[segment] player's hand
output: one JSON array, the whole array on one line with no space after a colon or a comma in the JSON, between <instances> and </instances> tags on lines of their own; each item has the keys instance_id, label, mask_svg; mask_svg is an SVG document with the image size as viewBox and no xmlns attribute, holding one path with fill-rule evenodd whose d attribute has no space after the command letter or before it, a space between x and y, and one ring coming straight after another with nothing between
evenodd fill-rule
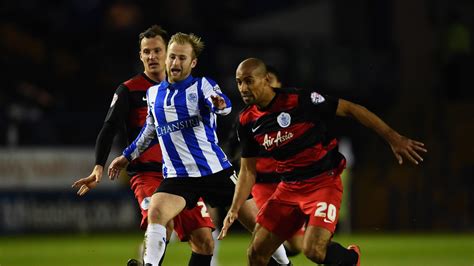
<instances>
[{"instance_id":1,"label":"player's hand","mask_svg":"<svg viewBox=\"0 0 474 266\"><path fill-rule=\"evenodd\" d=\"M222 240L227 234L227 232L235 220L237 220L238 216L237 212L233 212L230 210L229 210L223 222L223 226L218 236L218 240Z\"/></svg>"},{"instance_id":2,"label":"player's hand","mask_svg":"<svg viewBox=\"0 0 474 266\"><path fill-rule=\"evenodd\" d=\"M87 177L82 178L73 183L72 188L78 189L77 194L77 195L82 196L92 189L95 188L100 181L102 177L103 173L103 166L99 165L96 165L93 170L91 174Z\"/></svg>"},{"instance_id":3,"label":"player's hand","mask_svg":"<svg viewBox=\"0 0 474 266\"><path fill-rule=\"evenodd\" d=\"M121 155L121 156L115 158L109 166L108 171L108 175L111 180L114 180L118 178L120 174L120 172L128 163L129 162L125 156Z\"/></svg>"},{"instance_id":4,"label":"player's hand","mask_svg":"<svg viewBox=\"0 0 474 266\"><path fill-rule=\"evenodd\" d=\"M410 139L404 136L397 134L398 135L391 139L390 144L392 150L399 164L403 164L403 158L405 158L417 165L424 160L423 159L420 154L420 152L427 152L427 148L424 148L424 143Z\"/></svg>"},{"instance_id":5,"label":"player's hand","mask_svg":"<svg viewBox=\"0 0 474 266\"><path fill-rule=\"evenodd\" d=\"M225 101L224 98L218 95L211 95L211 99L213 104L217 109L222 110L226 108L226 106L227 106Z\"/></svg>"}]
</instances>

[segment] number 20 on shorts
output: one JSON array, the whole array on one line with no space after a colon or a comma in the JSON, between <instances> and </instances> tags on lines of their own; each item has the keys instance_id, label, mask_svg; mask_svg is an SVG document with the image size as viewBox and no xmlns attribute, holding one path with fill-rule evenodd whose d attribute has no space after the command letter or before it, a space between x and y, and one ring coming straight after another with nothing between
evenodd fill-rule
<instances>
[{"instance_id":1,"label":"number 20 on shorts","mask_svg":"<svg viewBox=\"0 0 474 266\"><path fill-rule=\"evenodd\" d=\"M329 204L325 202L319 202L318 204L317 202L317 207L314 216L319 217L324 217L324 222L329 223L333 223L336 219L337 212L337 208L333 204Z\"/></svg>"}]
</instances>

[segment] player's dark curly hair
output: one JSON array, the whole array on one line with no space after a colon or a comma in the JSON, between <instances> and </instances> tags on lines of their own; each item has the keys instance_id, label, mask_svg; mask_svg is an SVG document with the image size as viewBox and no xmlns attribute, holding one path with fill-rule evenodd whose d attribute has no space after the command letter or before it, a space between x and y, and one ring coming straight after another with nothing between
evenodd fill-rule
<instances>
[{"instance_id":1,"label":"player's dark curly hair","mask_svg":"<svg viewBox=\"0 0 474 266\"><path fill-rule=\"evenodd\" d=\"M161 36L164 42L165 42L165 46L167 46L169 39L169 37L167 31L165 30L160 26L155 24L150 27L143 32L139 34L139 48L141 48L141 42L143 38L153 38L157 36Z\"/></svg>"}]
</instances>

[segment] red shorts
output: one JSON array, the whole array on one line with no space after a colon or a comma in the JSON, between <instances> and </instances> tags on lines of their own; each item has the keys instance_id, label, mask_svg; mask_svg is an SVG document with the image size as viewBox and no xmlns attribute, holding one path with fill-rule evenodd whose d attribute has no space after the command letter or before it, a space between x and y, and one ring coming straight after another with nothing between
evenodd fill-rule
<instances>
[{"instance_id":1,"label":"red shorts","mask_svg":"<svg viewBox=\"0 0 474 266\"><path fill-rule=\"evenodd\" d=\"M342 199L343 188L340 176L340 172L330 171L319 176L301 181L293 182L280 182L275 192L260 210L255 221L284 240L286 240L295 234L304 224L309 218L308 225L322 227L334 233L338 219L340 206Z\"/></svg>"},{"instance_id":2,"label":"red shorts","mask_svg":"<svg viewBox=\"0 0 474 266\"><path fill-rule=\"evenodd\" d=\"M252 188L252 195L255 202L259 210L260 209L261 209L264 204L268 201L277 188L279 184L279 182L277 183L255 183L253 187ZM305 225L304 225L295 233L299 235L304 235L305 229Z\"/></svg>"},{"instance_id":3,"label":"red shorts","mask_svg":"<svg viewBox=\"0 0 474 266\"><path fill-rule=\"evenodd\" d=\"M254 200L256 204L259 209L265 204L275 191L279 183L279 182L275 183L255 183L253 187L252 188L252 193L251 191Z\"/></svg>"},{"instance_id":4,"label":"red shorts","mask_svg":"<svg viewBox=\"0 0 474 266\"><path fill-rule=\"evenodd\" d=\"M207 227L215 230L215 227L204 203L202 199L200 198L195 208L191 209L185 208L179 215L174 218L174 229L181 241L187 241L191 232L199 228ZM130 182L131 188L133 191L141 209L142 219L140 226L144 231L147 226L148 209L151 197L163 180L162 174L158 172L141 172L131 178Z\"/></svg>"}]
</instances>

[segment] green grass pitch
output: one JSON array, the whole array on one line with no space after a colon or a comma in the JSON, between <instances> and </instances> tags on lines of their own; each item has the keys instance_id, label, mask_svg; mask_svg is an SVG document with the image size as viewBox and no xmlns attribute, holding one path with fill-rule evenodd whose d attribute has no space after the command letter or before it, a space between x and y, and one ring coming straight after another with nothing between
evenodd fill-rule
<instances>
[{"instance_id":1,"label":"green grass pitch","mask_svg":"<svg viewBox=\"0 0 474 266\"><path fill-rule=\"evenodd\" d=\"M105 234L89 235L64 235L54 236L48 235L26 236L0 236L0 266L21 266L25 265L50 266L82 266L86 265L99 266L111 266L126 265L127 259L137 257L137 248L143 237L142 233L118 233L114 235ZM362 251L362 265L367 266L408 266L455 266L474 266L474 234L375 234L369 235L355 234L353 235L336 235L335 240L346 246L352 243L360 244ZM221 266L237 266L246 265L246 248L249 243L250 235L231 232L228 238L220 242L218 259ZM187 265L190 253L187 243L172 242L168 247L164 265L176 266ZM292 259L295 266L315 265L300 255Z\"/></svg>"}]
</instances>

